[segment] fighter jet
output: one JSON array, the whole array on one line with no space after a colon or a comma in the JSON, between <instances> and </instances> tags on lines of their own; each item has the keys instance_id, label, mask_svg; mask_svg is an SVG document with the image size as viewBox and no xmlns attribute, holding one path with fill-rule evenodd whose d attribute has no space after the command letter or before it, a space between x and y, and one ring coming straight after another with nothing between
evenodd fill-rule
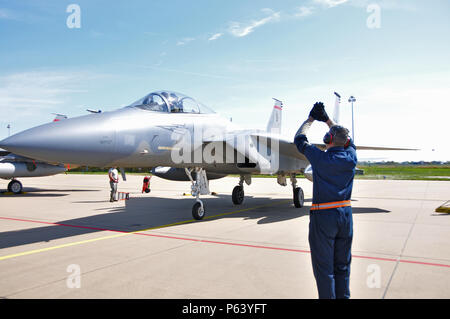
<instances>
[{"instance_id":1,"label":"fighter jet","mask_svg":"<svg viewBox=\"0 0 450 319\"><path fill-rule=\"evenodd\" d=\"M22 183L15 178L22 177L38 177L54 175L66 171L65 165L53 165L17 155L5 150L0 149L0 178L8 180L11 180L8 185L8 191L17 194L21 193L23 189Z\"/></svg>"},{"instance_id":2,"label":"fighter jet","mask_svg":"<svg viewBox=\"0 0 450 319\"><path fill-rule=\"evenodd\" d=\"M285 186L289 177L292 185L294 207L301 208L304 204L304 192L297 184L297 175L312 172L308 161L297 149L291 139L285 139L280 135L283 104L280 100L274 99L274 106L266 130L251 130L241 128L195 99L180 93L164 90L150 93L130 105L113 111L96 113L42 125L14 135L0 142L1 147L20 155L52 163L71 163L69 165L103 167L152 168L155 174L173 180L191 180L191 194L197 198L191 210L193 217L198 220L204 218L206 209L199 195L210 194L208 179L219 178L231 174L240 174L238 185L232 190L232 202L238 206L244 199L244 182L250 186L252 174L269 174L276 175L278 184ZM385 148L365 148L369 149L387 149ZM325 145L317 145L324 149ZM160 167L167 167L166 171Z\"/></svg>"},{"instance_id":3,"label":"fighter jet","mask_svg":"<svg viewBox=\"0 0 450 319\"><path fill-rule=\"evenodd\" d=\"M22 183L15 178L22 177L39 177L55 175L66 171L65 166L60 164L54 165L18 155L0 148L0 178L2 179L11 180L7 187L8 191L19 195L23 189ZM67 115L52 113L57 116L53 121L59 121L67 119Z\"/></svg>"}]
</instances>

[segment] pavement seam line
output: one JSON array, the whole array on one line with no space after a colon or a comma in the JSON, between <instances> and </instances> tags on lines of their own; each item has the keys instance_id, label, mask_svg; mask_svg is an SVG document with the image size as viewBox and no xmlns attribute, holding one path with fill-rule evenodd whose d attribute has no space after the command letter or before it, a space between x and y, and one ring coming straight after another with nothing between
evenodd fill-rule
<instances>
[{"instance_id":1,"label":"pavement seam line","mask_svg":"<svg viewBox=\"0 0 450 319\"><path fill-rule=\"evenodd\" d=\"M412 224L399 255L397 258L396 263L391 275L387 284L384 292L381 299L385 299L393 279L397 271L399 265L402 261L401 259L408 242L409 239L416 225L417 220L420 213L422 212L424 204L424 200L421 200L420 205L420 207L417 212L413 223ZM428 190L429 182L426 182L425 194L425 199L428 192Z\"/></svg>"}]
</instances>

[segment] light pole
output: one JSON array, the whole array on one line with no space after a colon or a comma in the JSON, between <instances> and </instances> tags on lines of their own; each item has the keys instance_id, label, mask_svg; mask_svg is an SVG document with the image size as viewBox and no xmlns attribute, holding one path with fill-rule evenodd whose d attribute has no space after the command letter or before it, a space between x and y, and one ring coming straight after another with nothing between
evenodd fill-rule
<instances>
[{"instance_id":1,"label":"light pole","mask_svg":"<svg viewBox=\"0 0 450 319\"><path fill-rule=\"evenodd\" d=\"M347 101L352 104L352 136L353 142L355 141L354 138L354 116L353 107L353 103L356 102L356 98L354 96L350 96L349 100Z\"/></svg>"}]
</instances>

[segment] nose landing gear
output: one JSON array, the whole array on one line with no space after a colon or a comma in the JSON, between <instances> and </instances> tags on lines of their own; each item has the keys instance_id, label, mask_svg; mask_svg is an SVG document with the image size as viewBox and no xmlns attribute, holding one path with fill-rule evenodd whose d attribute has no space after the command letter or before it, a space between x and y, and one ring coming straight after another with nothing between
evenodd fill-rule
<instances>
[{"instance_id":1,"label":"nose landing gear","mask_svg":"<svg viewBox=\"0 0 450 319\"><path fill-rule=\"evenodd\" d=\"M199 220L203 219L206 213L203 202L200 199L200 195L206 195L210 194L209 185L207 178L206 173L202 168L198 168L192 169L185 168L185 171L192 184L191 187L191 194L196 197L196 202L192 208L192 214L194 219ZM195 182L192 176L194 170L196 174Z\"/></svg>"}]
</instances>

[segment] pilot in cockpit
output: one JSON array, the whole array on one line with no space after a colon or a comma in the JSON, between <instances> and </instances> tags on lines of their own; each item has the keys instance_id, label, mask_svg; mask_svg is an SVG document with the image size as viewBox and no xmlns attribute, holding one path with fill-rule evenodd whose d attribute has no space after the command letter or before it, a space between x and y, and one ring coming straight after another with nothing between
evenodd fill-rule
<instances>
[{"instance_id":1,"label":"pilot in cockpit","mask_svg":"<svg viewBox=\"0 0 450 319\"><path fill-rule=\"evenodd\" d=\"M175 113L182 113L183 111L183 106L181 101L179 101L179 99L176 94L172 93L163 92L162 95L165 97L169 104L170 108L170 112Z\"/></svg>"}]
</instances>

